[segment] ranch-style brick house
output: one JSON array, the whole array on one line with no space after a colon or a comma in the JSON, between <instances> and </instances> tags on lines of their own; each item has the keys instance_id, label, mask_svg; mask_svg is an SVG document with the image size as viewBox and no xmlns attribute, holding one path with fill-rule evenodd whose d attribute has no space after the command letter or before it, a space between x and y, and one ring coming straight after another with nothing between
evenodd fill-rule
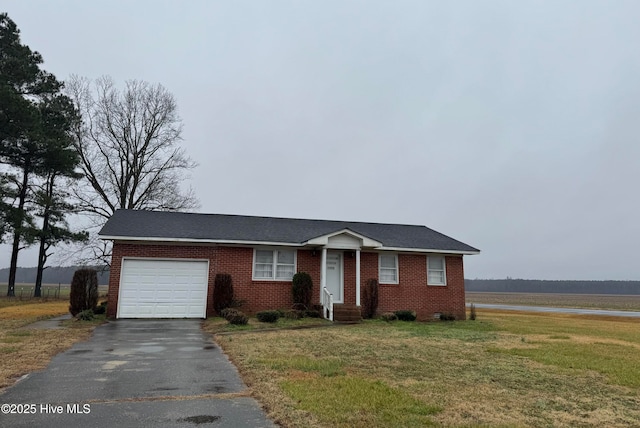
<instances>
[{"instance_id":1,"label":"ranch-style brick house","mask_svg":"<svg viewBox=\"0 0 640 428\"><path fill-rule=\"evenodd\" d=\"M419 320L432 319L442 313L452 313L459 319L465 319L465 302L463 256L477 254L479 250L424 226L355 222L135 210L117 210L99 233L100 239L113 241L108 298L108 318L205 318L213 315L213 287L216 273L231 274L236 299L245 301L241 311L249 313L270 309L288 308L292 306L292 276L297 272L307 272L313 280L313 302L322 306L323 315L334 320L359 314L362 286L369 279L377 279L379 283L379 312L407 309L416 311Z\"/></svg>"}]
</instances>

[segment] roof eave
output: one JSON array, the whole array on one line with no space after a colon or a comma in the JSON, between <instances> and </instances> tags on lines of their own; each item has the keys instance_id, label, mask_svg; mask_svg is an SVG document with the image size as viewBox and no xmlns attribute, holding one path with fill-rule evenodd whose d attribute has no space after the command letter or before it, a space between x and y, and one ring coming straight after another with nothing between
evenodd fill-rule
<instances>
[{"instance_id":1,"label":"roof eave","mask_svg":"<svg viewBox=\"0 0 640 428\"><path fill-rule=\"evenodd\" d=\"M305 245L300 243L282 242L241 240L200 239L194 238L179 238L157 237L138 237L126 236L104 235L98 235L100 239L104 240L119 241L146 242L160 242L169 243L173 242L180 243L193 243L216 244L252 245L286 246L301 247Z\"/></svg>"},{"instance_id":2,"label":"roof eave","mask_svg":"<svg viewBox=\"0 0 640 428\"><path fill-rule=\"evenodd\" d=\"M405 252L431 253L445 254L466 255L475 255L480 254L480 250L461 250L439 249L408 248L396 247L383 247L385 246L376 248L376 250L388 251Z\"/></svg>"},{"instance_id":3,"label":"roof eave","mask_svg":"<svg viewBox=\"0 0 640 428\"><path fill-rule=\"evenodd\" d=\"M166 243L188 243L242 245L280 246L299 247L304 247L317 245L312 242L313 240L301 243L268 241L236 240L202 239L186 238L148 237L122 236L110 235L98 235L101 240L120 241ZM409 252L466 255L473 255L480 254L480 250L459 250L416 248L374 246L367 249L382 251Z\"/></svg>"}]
</instances>

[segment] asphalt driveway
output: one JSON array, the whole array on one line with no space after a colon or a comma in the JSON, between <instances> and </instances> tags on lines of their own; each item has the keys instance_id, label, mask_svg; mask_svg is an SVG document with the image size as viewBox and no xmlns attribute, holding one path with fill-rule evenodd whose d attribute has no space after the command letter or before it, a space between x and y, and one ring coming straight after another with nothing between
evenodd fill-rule
<instances>
[{"instance_id":1,"label":"asphalt driveway","mask_svg":"<svg viewBox=\"0 0 640 428\"><path fill-rule=\"evenodd\" d=\"M0 396L0 402L3 406L0 416L0 426L23 427L45 426L52 427L88 426L97 427L209 427L274 427L273 423L267 419L256 401L246 395L246 389L235 368L221 351L200 328L200 322L196 320L119 320L97 327L89 341L76 344L68 351L55 357L46 370L31 374ZM5 413L7 408L4 404L16 405L9 409L20 413Z\"/></svg>"}]
</instances>

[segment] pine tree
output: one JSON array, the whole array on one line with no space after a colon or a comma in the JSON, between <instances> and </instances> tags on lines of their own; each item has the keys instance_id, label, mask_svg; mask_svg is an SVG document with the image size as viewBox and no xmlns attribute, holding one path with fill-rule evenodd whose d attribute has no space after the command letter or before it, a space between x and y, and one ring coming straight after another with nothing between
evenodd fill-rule
<instances>
[{"instance_id":1,"label":"pine tree","mask_svg":"<svg viewBox=\"0 0 640 428\"><path fill-rule=\"evenodd\" d=\"M59 156L57 152L71 146L69 135L72 124L77 118L77 113L70 99L61 94L62 84L51 74L39 68L43 61L41 55L20 42L20 31L7 14L3 12L0 16L0 163L6 167L2 172L3 194L1 199L3 204L12 206L7 211L2 226L12 237L12 251L8 283L8 296L15 296L15 278L18 254L22 245L30 245L36 241L39 235L35 226L34 211L35 207L29 203L34 196L33 189L41 177L46 182L58 167L63 168L53 175L68 175L69 165L58 164L52 160ZM55 179L50 183L55 186Z\"/></svg>"},{"instance_id":2,"label":"pine tree","mask_svg":"<svg viewBox=\"0 0 640 428\"><path fill-rule=\"evenodd\" d=\"M39 244L37 272L34 291L34 297L40 297L43 273L47 260L50 255L49 249L61 242L85 241L88 237L87 232L74 232L70 230L65 218L75 207L68 202L70 195L68 189L71 185L60 186L61 183L66 184L71 180L76 180L83 176L76 171L79 159L69 132L70 126L78 120L77 112L70 99L65 96L57 95L50 99L46 99L40 104L41 122L41 131L40 140L46 143L46 149L40 174L43 182L36 189L34 193L35 215L42 219L42 225L35 234L35 239Z\"/></svg>"}]
</instances>

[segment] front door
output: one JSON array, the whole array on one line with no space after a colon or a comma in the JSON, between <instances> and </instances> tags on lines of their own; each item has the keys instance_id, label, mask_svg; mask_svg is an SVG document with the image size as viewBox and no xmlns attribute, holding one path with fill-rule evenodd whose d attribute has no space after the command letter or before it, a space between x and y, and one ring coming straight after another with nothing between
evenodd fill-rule
<instances>
[{"instance_id":1,"label":"front door","mask_svg":"<svg viewBox=\"0 0 640 428\"><path fill-rule=\"evenodd\" d=\"M326 287L333 296L333 303L343 303L343 272L342 253L336 252L327 252L326 269Z\"/></svg>"}]
</instances>

